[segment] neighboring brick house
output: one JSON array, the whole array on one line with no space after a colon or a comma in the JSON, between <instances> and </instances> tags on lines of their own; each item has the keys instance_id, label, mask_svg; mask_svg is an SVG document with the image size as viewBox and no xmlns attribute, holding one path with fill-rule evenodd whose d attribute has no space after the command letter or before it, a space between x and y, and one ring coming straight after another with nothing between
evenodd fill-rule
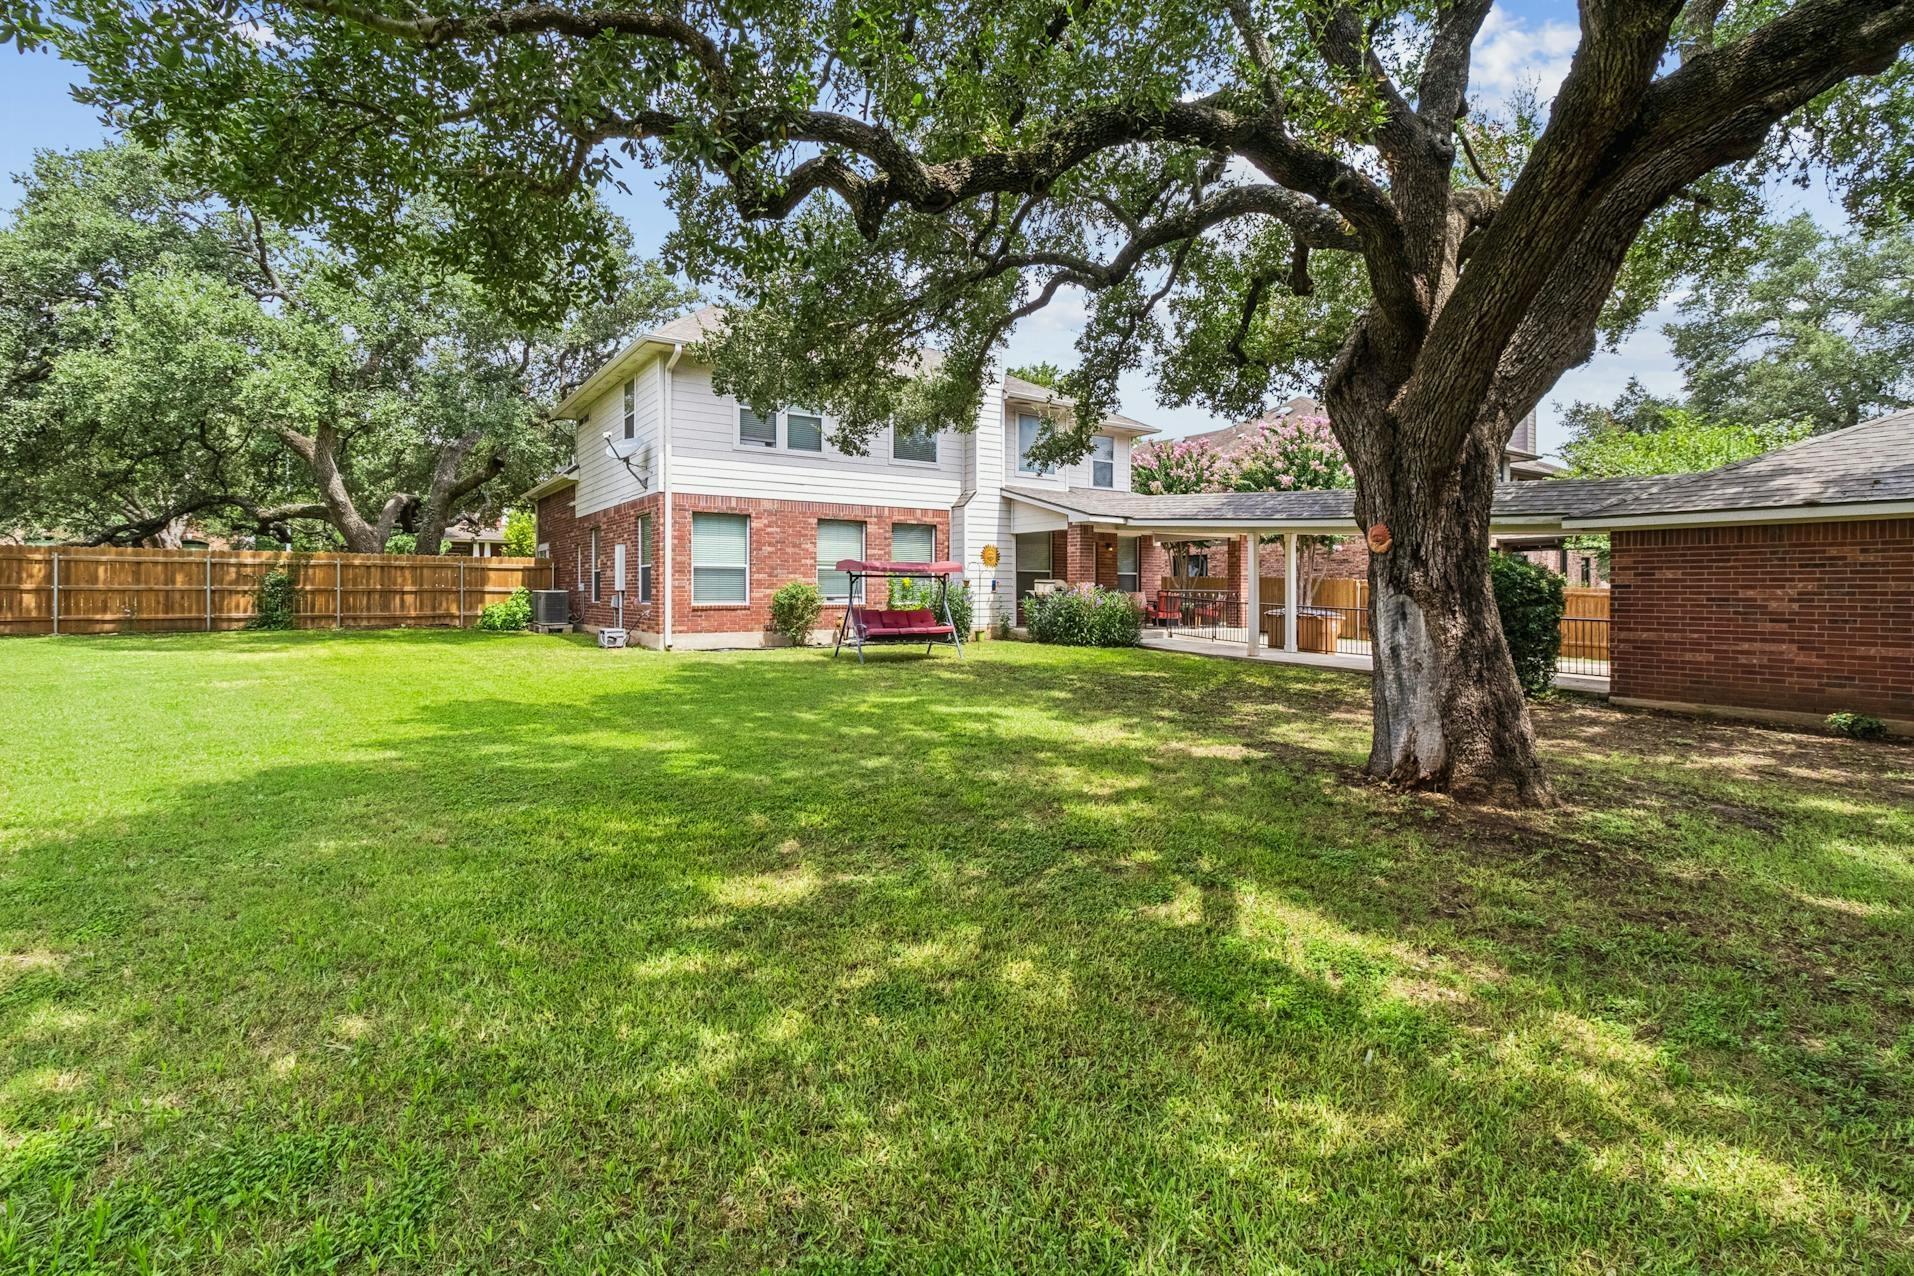
<instances>
[{"instance_id":1,"label":"neighboring brick house","mask_svg":"<svg viewBox=\"0 0 1914 1276\"><path fill-rule=\"evenodd\" d=\"M719 313L710 308L649 333L612 359L559 406L557 415L577 421L573 464L526 494L537 507L539 553L555 561L557 585L571 593L573 617L592 629L621 621L637 642L650 646L731 647L770 643L769 600L777 588L793 579L818 582L829 600L822 624L834 627L843 613L846 583L832 566L841 558L960 561L972 591L974 624L988 628L1035 579L1104 577L1110 585L1140 590L1141 539L1131 536L1099 546L1048 535L1063 520L1003 495L1012 481L1046 492L1128 489L1131 444L1155 429L1118 415L1101 423L1090 454L1076 464L1044 472L1026 459L1044 415L1068 415L1071 401L1012 376L987 387L977 429L928 439L885 432L860 456L834 447L830 418L794 407L763 420L713 387L710 371L686 352Z\"/></svg>"}]
</instances>

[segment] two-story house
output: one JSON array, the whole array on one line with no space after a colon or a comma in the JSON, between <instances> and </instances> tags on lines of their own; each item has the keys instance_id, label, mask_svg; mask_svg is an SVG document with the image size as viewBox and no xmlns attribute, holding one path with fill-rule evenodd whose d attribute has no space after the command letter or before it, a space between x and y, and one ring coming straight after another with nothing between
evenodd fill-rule
<instances>
[{"instance_id":1,"label":"two-story house","mask_svg":"<svg viewBox=\"0 0 1914 1276\"><path fill-rule=\"evenodd\" d=\"M621 623L642 645L696 648L767 644L770 597L789 580L816 581L828 602L823 624L835 625L846 602L847 581L834 565L845 558L960 561L972 592L975 627L990 628L1038 579L1097 580L1112 587L1141 591L1145 570L1163 567L1145 537L1079 526L1049 500L1075 490L1128 492L1132 444L1155 429L1117 415L1102 422L1090 454L1075 464L1045 470L1027 456L1045 415L1068 414L1072 404L1042 387L1006 375L986 388L976 430L925 437L887 431L858 456L834 448L830 418L794 406L766 418L714 390L710 371L688 352L718 312L705 309L635 340L564 400L556 414L577 422L573 464L526 494L536 505L540 555L554 559L557 584L571 593L573 615L591 628Z\"/></svg>"}]
</instances>

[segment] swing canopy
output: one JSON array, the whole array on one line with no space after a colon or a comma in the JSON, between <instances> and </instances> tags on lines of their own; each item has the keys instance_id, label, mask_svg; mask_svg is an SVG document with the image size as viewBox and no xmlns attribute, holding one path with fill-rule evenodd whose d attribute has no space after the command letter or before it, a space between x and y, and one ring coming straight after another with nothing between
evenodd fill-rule
<instances>
[{"instance_id":1,"label":"swing canopy","mask_svg":"<svg viewBox=\"0 0 1914 1276\"><path fill-rule=\"evenodd\" d=\"M907 562L844 559L837 562L834 570L856 575L876 577L919 577L928 576L945 577L962 574L962 564L953 561Z\"/></svg>"}]
</instances>

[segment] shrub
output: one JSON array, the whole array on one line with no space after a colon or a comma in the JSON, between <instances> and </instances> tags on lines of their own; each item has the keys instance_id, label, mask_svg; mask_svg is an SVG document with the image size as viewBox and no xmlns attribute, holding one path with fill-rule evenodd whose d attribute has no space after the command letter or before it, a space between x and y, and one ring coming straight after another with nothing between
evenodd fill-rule
<instances>
[{"instance_id":1,"label":"shrub","mask_svg":"<svg viewBox=\"0 0 1914 1276\"><path fill-rule=\"evenodd\" d=\"M1560 626L1565 604L1564 583L1560 576L1525 559L1501 553L1490 554L1490 574L1498 613L1518 679L1525 693L1532 697L1549 691L1560 645Z\"/></svg>"},{"instance_id":2,"label":"shrub","mask_svg":"<svg viewBox=\"0 0 1914 1276\"><path fill-rule=\"evenodd\" d=\"M295 627L297 612L297 600L294 581L290 572L283 568L274 568L264 574L255 589L253 614L246 622L246 628L262 630L288 630Z\"/></svg>"},{"instance_id":3,"label":"shrub","mask_svg":"<svg viewBox=\"0 0 1914 1276\"><path fill-rule=\"evenodd\" d=\"M1033 595L1025 602L1027 629L1036 641L1061 645L1109 647L1138 646L1142 629L1142 611L1130 595L1089 585L1046 595Z\"/></svg>"},{"instance_id":4,"label":"shrub","mask_svg":"<svg viewBox=\"0 0 1914 1276\"><path fill-rule=\"evenodd\" d=\"M531 591L522 587L514 590L508 599L487 605L482 608L477 624L478 629L489 631L516 631L528 628L532 619Z\"/></svg>"},{"instance_id":5,"label":"shrub","mask_svg":"<svg viewBox=\"0 0 1914 1276\"><path fill-rule=\"evenodd\" d=\"M1835 712L1827 716L1826 724L1833 733L1856 739L1877 739L1887 735L1887 726L1881 719L1868 715L1849 712Z\"/></svg>"},{"instance_id":6,"label":"shrub","mask_svg":"<svg viewBox=\"0 0 1914 1276\"><path fill-rule=\"evenodd\" d=\"M785 584L773 594L770 607L771 629L789 639L794 646L805 646L822 612L822 597L816 584L798 581Z\"/></svg>"},{"instance_id":7,"label":"shrub","mask_svg":"<svg viewBox=\"0 0 1914 1276\"><path fill-rule=\"evenodd\" d=\"M886 604L889 610L928 609L937 612L939 621L944 619L939 604L939 589L936 579L899 577L889 579ZM948 593L948 606L953 625L961 638L969 639L973 617L973 604L966 581L951 583Z\"/></svg>"}]
</instances>

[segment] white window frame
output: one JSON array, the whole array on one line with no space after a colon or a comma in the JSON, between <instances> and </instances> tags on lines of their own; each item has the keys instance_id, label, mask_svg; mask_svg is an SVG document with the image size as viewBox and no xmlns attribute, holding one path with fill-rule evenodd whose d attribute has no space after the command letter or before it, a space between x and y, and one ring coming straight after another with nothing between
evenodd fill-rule
<instances>
[{"instance_id":1,"label":"white window frame","mask_svg":"<svg viewBox=\"0 0 1914 1276\"><path fill-rule=\"evenodd\" d=\"M774 412L767 418L759 417L746 405L739 403L734 420L733 445L740 450L759 452L779 450L782 438L780 422L782 411ZM771 437L769 442L749 440L744 435L743 416L749 413L761 422L768 422L771 429Z\"/></svg>"},{"instance_id":2,"label":"white window frame","mask_svg":"<svg viewBox=\"0 0 1914 1276\"><path fill-rule=\"evenodd\" d=\"M1136 593L1141 591L1142 586L1141 569L1141 536L1119 536L1117 543L1117 587L1120 592ZM1124 545L1130 546L1133 556L1134 570L1127 572L1123 570ZM1126 588L1123 582L1127 576L1133 583Z\"/></svg>"},{"instance_id":3,"label":"white window frame","mask_svg":"<svg viewBox=\"0 0 1914 1276\"><path fill-rule=\"evenodd\" d=\"M601 602L601 581L599 529L595 526L589 530L589 557L590 575L589 598L595 604Z\"/></svg>"},{"instance_id":4,"label":"white window frame","mask_svg":"<svg viewBox=\"0 0 1914 1276\"><path fill-rule=\"evenodd\" d=\"M638 603L650 603L652 599L653 577L652 554L652 516L648 513L640 515L637 521L637 532L639 559L638 572Z\"/></svg>"},{"instance_id":5,"label":"white window frame","mask_svg":"<svg viewBox=\"0 0 1914 1276\"><path fill-rule=\"evenodd\" d=\"M827 564L823 559L823 529L825 524L854 525L859 529L859 545L856 557L863 560L868 546L868 524L861 520L837 519L818 519L815 550L816 561L816 582L824 602L833 605L843 605L863 602L863 581L854 582L846 594L833 594L825 592L822 578L828 570L834 572L836 559Z\"/></svg>"},{"instance_id":6,"label":"white window frame","mask_svg":"<svg viewBox=\"0 0 1914 1276\"><path fill-rule=\"evenodd\" d=\"M1091 439L1091 451L1088 457L1091 473L1091 485L1098 489L1115 490L1116 455L1115 439L1108 435L1096 435ZM1107 467L1108 481L1099 481L1099 467ZM1108 457L1098 455L1098 448L1108 448Z\"/></svg>"},{"instance_id":7,"label":"white window frame","mask_svg":"<svg viewBox=\"0 0 1914 1276\"><path fill-rule=\"evenodd\" d=\"M931 449L930 459L898 455L899 429L893 425L890 432L892 441L891 456L893 463L934 468L941 464L941 448L939 435L935 433L925 436L921 434L913 437L919 440L927 438Z\"/></svg>"},{"instance_id":8,"label":"white window frame","mask_svg":"<svg viewBox=\"0 0 1914 1276\"><path fill-rule=\"evenodd\" d=\"M821 413L798 410L785 410L778 414L781 419L782 438L782 449L786 451L811 455L822 455L826 449L826 437L825 420ZM790 440L790 419L794 416L816 421L818 432L818 446L814 448L806 448L793 445Z\"/></svg>"},{"instance_id":9,"label":"white window frame","mask_svg":"<svg viewBox=\"0 0 1914 1276\"><path fill-rule=\"evenodd\" d=\"M750 562L753 531L750 515L721 510L717 511L696 511L691 514L691 590L693 606L714 607L739 607L748 605L751 597L750 574ZM704 564L705 567L732 570L742 567L744 574L743 598L736 600L715 600L701 599L698 595L699 564L695 561L696 527L699 516L742 518L745 528L744 559L742 563Z\"/></svg>"},{"instance_id":10,"label":"white window frame","mask_svg":"<svg viewBox=\"0 0 1914 1276\"><path fill-rule=\"evenodd\" d=\"M1056 467L1052 465L1045 467L1031 468L1031 463L1027 462L1027 450L1024 445L1022 435L1024 421L1032 422L1035 427L1032 440L1033 446L1037 440L1036 435L1041 435L1043 424L1042 418L1035 413L1019 413L1017 421L1018 437L1016 443L1015 465L1017 473L1041 477L1047 476L1057 473Z\"/></svg>"},{"instance_id":11,"label":"white window frame","mask_svg":"<svg viewBox=\"0 0 1914 1276\"><path fill-rule=\"evenodd\" d=\"M635 439L636 417L636 384L634 378L626 381L623 387L623 438L628 441Z\"/></svg>"}]
</instances>

